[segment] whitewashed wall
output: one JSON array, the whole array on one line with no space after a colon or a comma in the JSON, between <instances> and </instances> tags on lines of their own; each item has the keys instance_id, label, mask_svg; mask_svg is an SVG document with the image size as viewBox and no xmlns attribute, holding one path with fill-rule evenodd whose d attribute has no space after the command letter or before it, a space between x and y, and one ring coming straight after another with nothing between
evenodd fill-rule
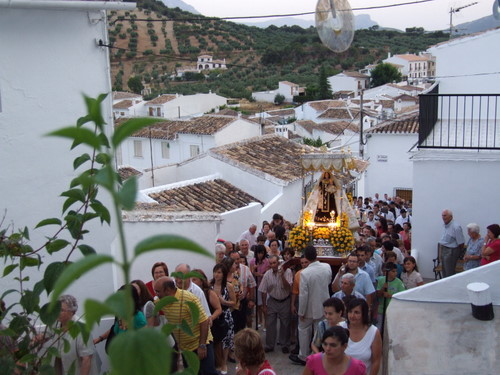
<instances>
[{"instance_id":1,"label":"whitewashed wall","mask_svg":"<svg viewBox=\"0 0 500 375\"><path fill-rule=\"evenodd\" d=\"M412 188L413 184L413 164L410 159L409 151L418 139L418 134L372 134L368 133L367 140L365 147L365 159L369 160L370 164L365 175L365 190L359 193L363 196L373 197L376 192L382 196L386 193L392 196L396 187L401 188Z\"/></svg>"},{"instance_id":2,"label":"whitewashed wall","mask_svg":"<svg viewBox=\"0 0 500 375\"><path fill-rule=\"evenodd\" d=\"M0 7L0 44L2 48L2 63L0 69L0 127L2 134L2 146L0 150L0 190L4 199L0 202L0 212L7 212L4 225L12 223L14 229L26 226L32 229L39 220L49 217L59 217L63 200L59 194L68 188L71 179L75 177L72 166L73 158L87 149L79 148L77 152L69 152L70 141L44 136L49 132L76 122L77 118L86 114L82 93L95 97L101 93L111 93L108 49L97 47L96 40L102 39L106 44L106 14L96 9L99 5L86 4L87 11L77 10L74 3L69 6L62 5L59 9L43 9L44 5L23 9L16 9L16 4L10 4L8 8ZM88 297L103 299L113 291L111 266L104 266L80 280L67 291L82 301ZM91 234L85 237L85 242L101 253L110 253L110 247L116 233L114 227L101 226L97 223L89 227ZM43 243L45 235L53 235L54 226L30 232L34 243ZM112 124L112 99L110 95L103 103L103 116L108 124ZM44 270L45 264L39 269L28 269L27 274L35 275L33 282ZM2 279L2 288L8 289L17 284L7 279ZM53 256L50 260L62 260L66 254L62 252ZM101 199L104 204L109 204L109 198L104 194ZM135 4L129 3L127 8L132 9Z\"/></svg>"},{"instance_id":3,"label":"whitewashed wall","mask_svg":"<svg viewBox=\"0 0 500 375\"><path fill-rule=\"evenodd\" d=\"M500 223L498 212L498 198L500 194L500 179L496 176L500 166L500 154L479 154L475 152L421 152L413 157L413 246L419 250L419 267L424 277L434 277L432 270L432 260L437 254L437 242L440 238L443 223L441 217L442 209L451 209L454 214L454 219L464 227L464 234L467 241L466 224L474 222L481 226L481 236L486 234L486 226L495 223Z\"/></svg>"},{"instance_id":4,"label":"whitewashed wall","mask_svg":"<svg viewBox=\"0 0 500 375\"><path fill-rule=\"evenodd\" d=\"M393 297L387 312L387 333L384 350L388 353L385 374L431 375L446 374L468 375L473 374L497 374L500 367L499 353L500 343L498 336L500 329L500 291L497 287L500 262L496 262L487 266L464 272L458 275L397 294ZM494 309L495 319L490 321L479 321L472 316L470 302L466 287L470 282L484 282L489 284Z\"/></svg>"},{"instance_id":5,"label":"whitewashed wall","mask_svg":"<svg viewBox=\"0 0 500 375\"><path fill-rule=\"evenodd\" d=\"M274 103L275 96L279 93L278 90L273 90L271 91L254 92L253 91L252 96L257 102L265 102Z\"/></svg>"},{"instance_id":6,"label":"whitewashed wall","mask_svg":"<svg viewBox=\"0 0 500 375\"><path fill-rule=\"evenodd\" d=\"M259 203L250 203L248 206L220 214L222 220L219 237L225 240L236 242L241 234L249 228L251 224L255 224L259 229L261 224L261 211L262 205Z\"/></svg>"},{"instance_id":7,"label":"whitewashed wall","mask_svg":"<svg viewBox=\"0 0 500 375\"><path fill-rule=\"evenodd\" d=\"M260 125L254 122L241 119L237 119L231 123L227 126L215 134L214 133L215 145L220 146L244 140L250 138L256 137L261 135Z\"/></svg>"},{"instance_id":8,"label":"whitewashed wall","mask_svg":"<svg viewBox=\"0 0 500 375\"><path fill-rule=\"evenodd\" d=\"M498 61L500 61L500 49L491 47L500 45L500 29L497 28L471 37L458 38L444 44L439 45L428 50L431 53L436 57L436 75L439 77L446 77L439 80L439 91L441 94L446 93L459 93L463 94L482 93L499 93L498 78L498 74L493 74L477 75L477 73L487 73L498 72Z\"/></svg>"}]
</instances>

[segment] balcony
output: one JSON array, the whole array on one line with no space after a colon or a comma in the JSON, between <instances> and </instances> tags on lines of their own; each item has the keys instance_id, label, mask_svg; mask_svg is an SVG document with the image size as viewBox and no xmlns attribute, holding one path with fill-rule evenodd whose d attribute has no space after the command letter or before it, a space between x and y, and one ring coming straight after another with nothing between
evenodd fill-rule
<instances>
[{"instance_id":1,"label":"balcony","mask_svg":"<svg viewBox=\"0 0 500 375\"><path fill-rule=\"evenodd\" d=\"M419 132L418 148L427 149L459 149L482 150L500 150L500 94L457 94L451 95L447 94L430 93L419 96L420 103Z\"/></svg>"}]
</instances>

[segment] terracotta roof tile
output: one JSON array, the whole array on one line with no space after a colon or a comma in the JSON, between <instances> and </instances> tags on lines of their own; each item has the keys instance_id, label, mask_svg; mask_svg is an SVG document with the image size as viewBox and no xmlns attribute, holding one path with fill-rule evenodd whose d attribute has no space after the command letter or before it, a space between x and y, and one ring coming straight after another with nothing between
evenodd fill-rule
<instances>
[{"instance_id":1,"label":"terracotta roof tile","mask_svg":"<svg viewBox=\"0 0 500 375\"><path fill-rule=\"evenodd\" d=\"M310 133L314 130L317 124L314 121L310 120L299 120L301 121L296 121L296 125L297 124L301 126L307 131Z\"/></svg>"},{"instance_id":2,"label":"terracotta roof tile","mask_svg":"<svg viewBox=\"0 0 500 375\"><path fill-rule=\"evenodd\" d=\"M403 134L408 133L413 134L417 134L419 129L419 112L415 112L398 118L385 121L371 128L366 130L367 133L388 134Z\"/></svg>"},{"instance_id":3,"label":"terracotta roof tile","mask_svg":"<svg viewBox=\"0 0 500 375\"><path fill-rule=\"evenodd\" d=\"M118 169L118 172L122 180L125 180L133 176L142 176L143 173L139 171L134 168L130 167L122 167Z\"/></svg>"},{"instance_id":4,"label":"terracotta roof tile","mask_svg":"<svg viewBox=\"0 0 500 375\"><path fill-rule=\"evenodd\" d=\"M398 101L396 100L407 101L411 101L415 103L416 103L419 101L418 98L415 97L407 94L401 94L401 95L394 97L393 100Z\"/></svg>"},{"instance_id":5,"label":"terracotta roof tile","mask_svg":"<svg viewBox=\"0 0 500 375\"><path fill-rule=\"evenodd\" d=\"M127 109L131 107L132 105L132 100L123 100L113 105L113 109Z\"/></svg>"},{"instance_id":6,"label":"terracotta roof tile","mask_svg":"<svg viewBox=\"0 0 500 375\"><path fill-rule=\"evenodd\" d=\"M293 181L302 177L302 172L300 164L300 156L304 153L319 152L316 148L305 145L300 145L281 136L275 135L267 135L249 139L245 141L235 143L211 149L210 151L211 155L222 160L255 170L258 173L264 173L284 181Z\"/></svg>"},{"instance_id":7,"label":"terracotta roof tile","mask_svg":"<svg viewBox=\"0 0 500 375\"><path fill-rule=\"evenodd\" d=\"M163 94L165 95L161 95L154 99L145 103L147 105L159 105L164 104L168 102L177 98L177 96L175 95Z\"/></svg>"},{"instance_id":8,"label":"terracotta roof tile","mask_svg":"<svg viewBox=\"0 0 500 375\"><path fill-rule=\"evenodd\" d=\"M257 199L227 182L218 178L214 180L166 190L148 195L158 203L166 205L178 211L199 211L218 212L220 213L244 207L253 202L263 203Z\"/></svg>"},{"instance_id":9,"label":"terracotta roof tile","mask_svg":"<svg viewBox=\"0 0 500 375\"><path fill-rule=\"evenodd\" d=\"M319 116L318 117L318 118L329 119L352 119L352 116L350 112L347 108L329 108Z\"/></svg>"},{"instance_id":10,"label":"terracotta roof tile","mask_svg":"<svg viewBox=\"0 0 500 375\"><path fill-rule=\"evenodd\" d=\"M295 114L295 110L292 108L287 108L289 109L284 109L272 110L265 112L268 114L272 116L294 116Z\"/></svg>"},{"instance_id":11,"label":"terracotta roof tile","mask_svg":"<svg viewBox=\"0 0 500 375\"><path fill-rule=\"evenodd\" d=\"M346 71L342 72L344 75L355 78L366 78L366 79L370 78L369 76L358 72L352 71Z\"/></svg>"},{"instance_id":12,"label":"terracotta roof tile","mask_svg":"<svg viewBox=\"0 0 500 375\"><path fill-rule=\"evenodd\" d=\"M293 83L289 81L280 81L279 83L285 84L291 86L295 87L300 85Z\"/></svg>"},{"instance_id":13,"label":"terracotta roof tile","mask_svg":"<svg viewBox=\"0 0 500 375\"><path fill-rule=\"evenodd\" d=\"M348 121L335 121L337 122L332 122L320 123L316 124L316 128L332 134L344 134L345 130L349 130L358 133L359 131L359 124Z\"/></svg>"},{"instance_id":14,"label":"terracotta roof tile","mask_svg":"<svg viewBox=\"0 0 500 375\"><path fill-rule=\"evenodd\" d=\"M226 109L221 110L217 113L215 114L219 115L223 115L237 117L239 113L239 112L236 111L228 108L224 108Z\"/></svg>"},{"instance_id":15,"label":"terracotta roof tile","mask_svg":"<svg viewBox=\"0 0 500 375\"><path fill-rule=\"evenodd\" d=\"M403 59L407 61L428 61L429 59L428 57L424 56L420 56L413 54L397 54L399 55L395 55L395 57L398 57Z\"/></svg>"},{"instance_id":16,"label":"terracotta roof tile","mask_svg":"<svg viewBox=\"0 0 500 375\"><path fill-rule=\"evenodd\" d=\"M113 100L126 99L137 98L141 98L142 96L138 94L127 92L119 91L115 91L111 94L113 95Z\"/></svg>"},{"instance_id":17,"label":"terracotta roof tile","mask_svg":"<svg viewBox=\"0 0 500 375\"><path fill-rule=\"evenodd\" d=\"M387 86L388 86L402 90L407 91L424 91L424 89L416 86L406 85L399 85L391 83L388 83Z\"/></svg>"},{"instance_id":18,"label":"terracotta roof tile","mask_svg":"<svg viewBox=\"0 0 500 375\"><path fill-rule=\"evenodd\" d=\"M214 134L232 122L236 120L235 118L222 116L212 116L206 115L201 117L195 118L188 121L173 121L167 120L156 123L148 127L142 129L132 135L134 137L139 137L171 140L176 138L177 134L193 134L212 135ZM120 119L115 122L115 127L117 127L128 119Z\"/></svg>"},{"instance_id":19,"label":"terracotta roof tile","mask_svg":"<svg viewBox=\"0 0 500 375\"><path fill-rule=\"evenodd\" d=\"M346 105L347 104L343 101L339 100L321 100L323 101L318 101L308 102L309 106L318 111L322 112L329 108L336 107L345 107Z\"/></svg>"}]
</instances>

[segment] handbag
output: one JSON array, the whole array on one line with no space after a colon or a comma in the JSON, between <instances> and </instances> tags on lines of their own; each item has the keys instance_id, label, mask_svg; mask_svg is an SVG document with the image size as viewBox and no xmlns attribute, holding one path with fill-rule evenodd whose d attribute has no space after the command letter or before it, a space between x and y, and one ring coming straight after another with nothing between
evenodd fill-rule
<instances>
[{"instance_id":1,"label":"handbag","mask_svg":"<svg viewBox=\"0 0 500 375\"><path fill-rule=\"evenodd\" d=\"M220 342L224 339L229 329L229 325L228 323L224 318L222 313L218 318L212 321L211 331L214 339L214 342Z\"/></svg>"}]
</instances>

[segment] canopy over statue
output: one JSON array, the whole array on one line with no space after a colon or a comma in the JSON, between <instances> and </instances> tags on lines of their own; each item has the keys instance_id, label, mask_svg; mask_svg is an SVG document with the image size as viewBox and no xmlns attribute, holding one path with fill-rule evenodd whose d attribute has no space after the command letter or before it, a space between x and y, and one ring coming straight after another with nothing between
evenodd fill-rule
<instances>
[{"instance_id":1,"label":"canopy over statue","mask_svg":"<svg viewBox=\"0 0 500 375\"><path fill-rule=\"evenodd\" d=\"M307 200L303 209L303 213L309 213L306 215L302 214L303 218L307 217L315 225L338 225L339 220L344 212L347 216L348 224L348 229L354 229L359 226L356 213L348 199L346 192L347 187L353 183L358 177L368 166L368 162L354 157L352 155L343 152L339 153L319 153L302 155L301 161L304 172L314 172L321 171L322 174L315 184ZM311 222L302 224L310 226Z\"/></svg>"}]
</instances>

